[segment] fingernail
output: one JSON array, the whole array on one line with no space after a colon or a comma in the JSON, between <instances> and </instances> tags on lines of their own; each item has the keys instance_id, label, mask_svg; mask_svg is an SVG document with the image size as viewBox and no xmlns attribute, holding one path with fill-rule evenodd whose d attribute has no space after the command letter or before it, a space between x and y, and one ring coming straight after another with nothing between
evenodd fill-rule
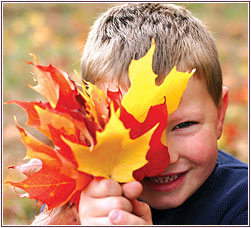
<instances>
[{"instance_id":1,"label":"fingernail","mask_svg":"<svg viewBox=\"0 0 251 228\"><path fill-rule=\"evenodd\" d=\"M116 220L118 218L119 214L119 212L117 211L113 211L109 214L109 218L112 220Z\"/></svg>"}]
</instances>

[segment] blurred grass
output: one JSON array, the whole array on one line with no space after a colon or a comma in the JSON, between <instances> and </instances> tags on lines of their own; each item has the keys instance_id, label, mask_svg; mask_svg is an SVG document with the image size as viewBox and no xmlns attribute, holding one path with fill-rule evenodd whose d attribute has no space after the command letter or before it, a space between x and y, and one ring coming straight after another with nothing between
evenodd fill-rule
<instances>
[{"instance_id":1,"label":"blurred grass","mask_svg":"<svg viewBox=\"0 0 251 228\"><path fill-rule=\"evenodd\" d=\"M75 81L73 70L80 72L80 60L85 40L90 27L95 19L112 4L102 3L3 3L3 101L15 99L28 101L43 99L25 85L34 84L31 73L31 67L22 60L31 60L29 53L35 53L42 64L47 65L51 63L60 69L69 73ZM248 162L248 3L184 3L182 4L206 24L216 40L224 77L224 84L230 88L229 98L230 102L226 118L223 137L219 142L220 148L236 156L244 162ZM14 105L4 105L3 112L3 180L19 180L24 178L15 171L6 169L7 167L22 163L22 159L25 155L25 148L21 143L18 131L15 126L12 115L16 115L19 122L23 127L27 119L24 111ZM40 211L34 200L20 199L9 185L3 185L3 224L7 225L30 224L35 215ZM37 135L37 131L27 128L32 133Z\"/></svg>"}]
</instances>

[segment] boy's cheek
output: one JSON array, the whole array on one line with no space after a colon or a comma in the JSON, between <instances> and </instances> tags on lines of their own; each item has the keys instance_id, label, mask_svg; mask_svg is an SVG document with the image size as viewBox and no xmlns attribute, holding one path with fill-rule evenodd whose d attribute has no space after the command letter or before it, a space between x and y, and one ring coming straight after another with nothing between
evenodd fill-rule
<instances>
[{"instance_id":1,"label":"boy's cheek","mask_svg":"<svg viewBox=\"0 0 251 228\"><path fill-rule=\"evenodd\" d=\"M215 157L217 157L217 144L216 135L209 131L204 131L206 132L200 132L190 135L192 136L180 137L179 137L178 141L177 138L173 140L170 140L170 143L168 143L168 147L170 152L170 156L175 155L177 153L179 156L184 158L192 163L197 164L204 164L212 160L215 160Z\"/></svg>"},{"instance_id":2,"label":"boy's cheek","mask_svg":"<svg viewBox=\"0 0 251 228\"><path fill-rule=\"evenodd\" d=\"M204 166L205 164L206 168L209 164L207 163L213 163L216 161L218 148L217 147L217 142L215 138L215 136L205 135L200 137L199 136L197 143L194 142L191 146L191 155L190 160L192 161L199 166Z\"/></svg>"},{"instance_id":3,"label":"boy's cheek","mask_svg":"<svg viewBox=\"0 0 251 228\"><path fill-rule=\"evenodd\" d=\"M191 156L190 156L189 160L193 161L196 163L203 164L208 162L214 158L216 156L217 152L217 145L216 143L209 140L204 140L202 144L201 142L200 144L199 139L197 143L193 143L192 142L190 151L189 151Z\"/></svg>"}]
</instances>

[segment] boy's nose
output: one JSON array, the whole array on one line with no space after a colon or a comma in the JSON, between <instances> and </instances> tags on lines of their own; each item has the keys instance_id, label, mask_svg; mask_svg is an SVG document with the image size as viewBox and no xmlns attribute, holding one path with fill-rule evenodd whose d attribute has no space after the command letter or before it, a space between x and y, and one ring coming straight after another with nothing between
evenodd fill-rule
<instances>
[{"instance_id":1,"label":"boy's nose","mask_svg":"<svg viewBox=\"0 0 251 228\"><path fill-rule=\"evenodd\" d=\"M173 141L167 132L168 131L164 131L161 138L161 142L168 147L168 150L170 158L170 164L172 164L176 163L179 159L179 151L177 149L177 143Z\"/></svg>"}]
</instances>

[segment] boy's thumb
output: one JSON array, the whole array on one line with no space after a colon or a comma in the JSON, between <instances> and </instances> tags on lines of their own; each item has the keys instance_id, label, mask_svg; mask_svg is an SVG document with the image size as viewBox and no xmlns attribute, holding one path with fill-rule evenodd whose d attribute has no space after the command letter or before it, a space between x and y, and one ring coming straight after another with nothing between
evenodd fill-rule
<instances>
[{"instance_id":1,"label":"boy's thumb","mask_svg":"<svg viewBox=\"0 0 251 228\"><path fill-rule=\"evenodd\" d=\"M131 200L138 198L141 194L143 190L143 187L141 183L137 181L133 181L133 182L126 183L122 185L123 195L124 196L128 199Z\"/></svg>"}]
</instances>

